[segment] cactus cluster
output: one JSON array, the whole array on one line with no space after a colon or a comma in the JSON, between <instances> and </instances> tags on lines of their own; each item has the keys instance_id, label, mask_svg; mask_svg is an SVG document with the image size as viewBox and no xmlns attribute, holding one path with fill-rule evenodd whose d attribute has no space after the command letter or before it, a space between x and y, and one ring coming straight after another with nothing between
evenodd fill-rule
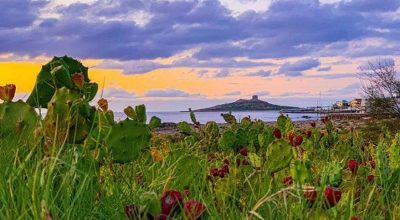
<instances>
[{"instance_id":1,"label":"cactus cluster","mask_svg":"<svg viewBox=\"0 0 400 220\"><path fill-rule=\"evenodd\" d=\"M98 86L96 83L91 83L88 76L88 68L82 65L82 63L68 56L61 57L54 57L50 62L43 66L37 77L34 88L27 100L27 103L34 107L47 108L48 104L57 90L63 87L69 88L67 89L78 92L85 97L87 101L91 101L95 96L97 92Z\"/></svg>"}]
</instances>

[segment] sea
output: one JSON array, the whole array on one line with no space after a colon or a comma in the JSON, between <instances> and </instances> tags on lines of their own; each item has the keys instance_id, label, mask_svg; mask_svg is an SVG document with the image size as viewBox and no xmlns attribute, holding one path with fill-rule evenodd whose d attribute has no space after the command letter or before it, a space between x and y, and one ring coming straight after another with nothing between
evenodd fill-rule
<instances>
[{"instance_id":1,"label":"sea","mask_svg":"<svg viewBox=\"0 0 400 220\"><path fill-rule=\"evenodd\" d=\"M147 117L149 121L152 116L156 116L160 118L162 122L167 123L177 123L183 121L191 122L190 116L189 112L169 111L171 112L147 112ZM258 119L262 120L266 122L275 122L280 114L279 111L236 111L231 113L239 120L249 115L251 119ZM196 117L199 122L204 124L209 121L214 121L218 123L225 123L220 113L227 113L225 112L195 112ZM311 113L291 113L287 114L293 121L314 120L318 119L319 115ZM126 115L122 112L115 112L115 120L122 120L126 118Z\"/></svg>"}]
</instances>

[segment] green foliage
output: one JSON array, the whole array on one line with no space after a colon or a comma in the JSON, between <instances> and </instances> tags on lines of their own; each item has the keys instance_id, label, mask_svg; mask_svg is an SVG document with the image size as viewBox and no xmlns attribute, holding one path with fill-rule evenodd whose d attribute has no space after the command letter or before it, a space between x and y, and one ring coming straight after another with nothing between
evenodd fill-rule
<instances>
[{"instance_id":1,"label":"green foliage","mask_svg":"<svg viewBox=\"0 0 400 220\"><path fill-rule=\"evenodd\" d=\"M82 143L87 136L92 126L91 121L95 111L93 107L91 107L80 97L79 93L64 87L57 90L53 97L48 104L48 111L43 121L43 123L47 137L59 144L67 140L67 143Z\"/></svg>"},{"instance_id":2,"label":"green foliage","mask_svg":"<svg viewBox=\"0 0 400 220\"><path fill-rule=\"evenodd\" d=\"M27 103L34 107L38 107L47 108L49 102L52 98L57 89L64 87L76 92L80 92L81 90L74 83L71 78L73 74L78 73L83 73L85 85L90 82L88 75L88 68L84 66L78 61L72 58L67 56L62 57L54 57L50 62L43 66L37 77L34 89L28 98ZM97 84L93 83L84 86L83 92L81 96L85 96L87 101L92 100L95 95L97 91Z\"/></svg>"},{"instance_id":3,"label":"green foliage","mask_svg":"<svg viewBox=\"0 0 400 220\"><path fill-rule=\"evenodd\" d=\"M282 139L277 139L279 140L275 140L268 146L267 151L266 158L267 168L270 173L274 173L279 171L285 168L290 164L291 160L293 157L292 151L292 147L287 141Z\"/></svg>"},{"instance_id":4,"label":"green foliage","mask_svg":"<svg viewBox=\"0 0 400 220\"><path fill-rule=\"evenodd\" d=\"M237 119L230 113L224 113L226 114L221 114L221 115L226 122L227 123L232 125L237 123Z\"/></svg>"},{"instance_id":5,"label":"green foliage","mask_svg":"<svg viewBox=\"0 0 400 220\"><path fill-rule=\"evenodd\" d=\"M28 136L32 137L33 133L38 126L40 120L39 116L32 107L25 103L20 100L16 102L5 102L0 104L0 138L11 137L9 138L24 137L28 137Z\"/></svg>"},{"instance_id":6,"label":"green foliage","mask_svg":"<svg viewBox=\"0 0 400 220\"><path fill-rule=\"evenodd\" d=\"M393 142L390 146L389 151L389 165L392 170L395 170L400 169L400 134L399 132L393 140Z\"/></svg>"},{"instance_id":7,"label":"green foliage","mask_svg":"<svg viewBox=\"0 0 400 220\"><path fill-rule=\"evenodd\" d=\"M188 135L192 134L192 130L189 123L188 123L184 121L183 122L179 122L177 125L178 130L183 134Z\"/></svg>"},{"instance_id":8,"label":"green foliage","mask_svg":"<svg viewBox=\"0 0 400 220\"><path fill-rule=\"evenodd\" d=\"M150 120L149 124L149 128L152 129L156 128L161 126L161 119L155 116L153 116Z\"/></svg>"},{"instance_id":9,"label":"green foliage","mask_svg":"<svg viewBox=\"0 0 400 220\"><path fill-rule=\"evenodd\" d=\"M150 143L150 139L151 135L150 130L147 125L138 123L132 120L126 119L126 120L119 122L112 126L111 132L106 140L106 145L110 150L111 155L114 162L119 163L125 163L130 162L135 160L139 157L141 152L149 147Z\"/></svg>"},{"instance_id":10,"label":"green foliage","mask_svg":"<svg viewBox=\"0 0 400 220\"><path fill-rule=\"evenodd\" d=\"M310 171L311 166L311 162L309 161L295 160L293 164L291 165L290 170L291 174L298 185L303 185L307 183L312 183L312 175Z\"/></svg>"},{"instance_id":11,"label":"green foliage","mask_svg":"<svg viewBox=\"0 0 400 220\"><path fill-rule=\"evenodd\" d=\"M227 130L223 132L221 137L218 142L219 146L221 149L222 150L226 150L233 149L235 146L236 140L237 142L236 136L234 132L230 130Z\"/></svg>"}]
</instances>

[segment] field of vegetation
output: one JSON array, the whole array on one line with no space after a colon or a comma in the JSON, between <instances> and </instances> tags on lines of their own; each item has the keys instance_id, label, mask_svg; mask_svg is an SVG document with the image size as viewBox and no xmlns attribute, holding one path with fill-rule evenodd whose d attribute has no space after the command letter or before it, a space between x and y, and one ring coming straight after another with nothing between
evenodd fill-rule
<instances>
[{"instance_id":1,"label":"field of vegetation","mask_svg":"<svg viewBox=\"0 0 400 220\"><path fill-rule=\"evenodd\" d=\"M221 115L229 125L223 130L214 121L203 125L197 122L195 114L190 112L192 122L182 122L178 124L181 138L158 134L152 130L161 125L161 119L154 117L147 121L145 105L126 107L127 119L116 122L106 99L101 98L94 107L92 101L97 94L98 84L89 81L88 69L76 60L66 56L55 58L43 67L38 76L35 87L26 102L12 100L17 86L10 84L0 87L0 150L0 219L237 219L400 219L400 133L396 134L384 127L378 129L373 140L360 130L354 129L339 132L329 118L322 119L325 129L318 129L312 121L308 127L301 130L295 128L290 118L280 115L275 126L266 125L263 121L244 118L240 122L229 113ZM43 119L36 109L48 109Z\"/></svg>"}]
</instances>

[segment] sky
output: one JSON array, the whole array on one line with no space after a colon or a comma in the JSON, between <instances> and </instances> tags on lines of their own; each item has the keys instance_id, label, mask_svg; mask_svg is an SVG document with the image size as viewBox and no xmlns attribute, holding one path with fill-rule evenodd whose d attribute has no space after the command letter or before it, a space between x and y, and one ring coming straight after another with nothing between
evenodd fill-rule
<instances>
[{"instance_id":1,"label":"sky","mask_svg":"<svg viewBox=\"0 0 400 220\"><path fill-rule=\"evenodd\" d=\"M320 105L328 105L338 100L362 97L361 84L358 78L359 67L369 61L391 58L398 64L400 60L400 0L394 0L191 0L37 0L0 0L0 85L12 83L17 85L17 98L26 98L33 88L36 76L42 65L50 61L53 56L69 55L82 61L89 69L90 78L103 88L102 96L109 100L112 109L118 111L129 105L146 104L148 111L172 111L201 108L258 95L261 99L272 103L302 107Z\"/></svg>"}]
</instances>

